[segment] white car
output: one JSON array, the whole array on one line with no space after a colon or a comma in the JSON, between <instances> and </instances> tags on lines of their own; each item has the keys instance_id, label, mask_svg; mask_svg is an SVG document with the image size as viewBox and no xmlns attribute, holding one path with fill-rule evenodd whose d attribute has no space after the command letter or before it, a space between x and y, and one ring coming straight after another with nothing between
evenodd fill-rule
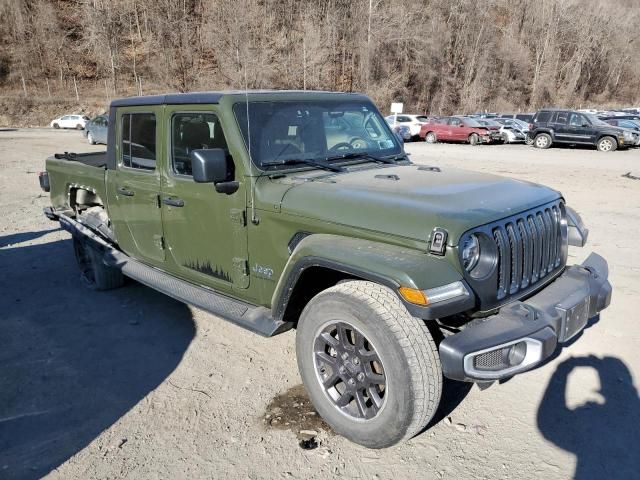
<instances>
[{"instance_id":1,"label":"white car","mask_svg":"<svg viewBox=\"0 0 640 480\"><path fill-rule=\"evenodd\" d=\"M87 122L90 120L88 116L74 114L72 115L65 115L55 119L51 121L50 126L57 129L60 128L69 128L81 130L85 128Z\"/></svg>"},{"instance_id":2,"label":"white car","mask_svg":"<svg viewBox=\"0 0 640 480\"><path fill-rule=\"evenodd\" d=\"M390 126L399 125L404 125L408 126L412 139L418 136L420 132L422 125L428 123L428 117L423 115L407 114L398 114L397 116L391 115L384 118Z\"/></svg>"}]
</instances>

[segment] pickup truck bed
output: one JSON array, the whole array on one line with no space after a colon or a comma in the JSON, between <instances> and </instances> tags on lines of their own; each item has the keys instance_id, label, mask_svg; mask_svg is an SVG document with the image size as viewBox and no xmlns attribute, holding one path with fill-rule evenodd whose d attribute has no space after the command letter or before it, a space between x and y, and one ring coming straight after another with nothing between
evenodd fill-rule
<instances>
[{"instance_id":1,"label":"pickup truck bed","mask_svg":"<svg viewBox=\"0 0 640 480\"><path fill-rule=\"evenodd\" d=\"M54 159L61 159L69 161L78 162L90 166L102 168L104 169L106 167L107 159L107 152L105 151L103 152L99 152L79 153L81 154L74 153L70 153L66 152L62 154L54 154Z\"/></svg>"},{"instance_id":2,"label":"pickup truck bed","mask_svg":"<svg viewBox=\"0 0 640 480\"><path fill-rule=\"evenodd\" d=\"M71 153L55 154L47 159L46 165L51 192L52 203L54 207L59 208L66 205L73 207L76 199L72 197L77 186L90 192L102 200L106 199L105 177L107 157L106 152L81 153L79 154Z\"/></svg>"}]
</instances>

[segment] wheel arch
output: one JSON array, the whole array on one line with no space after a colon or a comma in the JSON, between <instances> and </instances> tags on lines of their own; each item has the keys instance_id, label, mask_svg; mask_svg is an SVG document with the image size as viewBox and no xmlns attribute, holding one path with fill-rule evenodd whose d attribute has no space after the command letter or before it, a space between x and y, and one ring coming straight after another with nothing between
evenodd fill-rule
<instances>
[{"instance_id":1,"label":"wheel arch","mask_svg":"<svg viewBox=\"0 0 640 480\"><path fill-rule=\"evenodd\" d=\"M306 237L297 245L283 271L272 297L273 318L295 323L307 302L320 292L344 280L365 280L377 283L389 288L397 295L413 316L424 319L433 319L467 310L474 305L467 301L463 304L451 304L439 306L421 306L409 303L400 296L398 290L401 286L424 290L463 280L461 275L447 262L440 258L436 259L418 251L383 243L329 234L314 234ZM475 304L475 298L469 299Z\"/></svg>"}]
</instances>

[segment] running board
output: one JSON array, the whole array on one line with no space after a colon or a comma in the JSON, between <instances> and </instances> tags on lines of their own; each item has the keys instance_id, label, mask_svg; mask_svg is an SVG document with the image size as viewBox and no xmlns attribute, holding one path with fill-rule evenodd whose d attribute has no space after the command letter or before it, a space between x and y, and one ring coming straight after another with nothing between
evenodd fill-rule
<instances>
[{"instance_id":1,"label":"running board","mask_svg":"<svg viewBox=\"0 0 640 480\"><path fill-rule=\"evenodd\" d=\"M89 242L103 252L103 261L107 265L121 269L123 274L145 285L180 301L196 307L223 318L239 326L266 337L270 337L288 330L294 326L290 323L274 319L269 309L265 307L252 305L218 293L208 288L195 285L180 279L129 257L115 248L105 239L74 219L61 213L58 219L62 227L76 237Z\"/></svg>"},{"instance_id":2,"label":"running board","mask_svg":"<svg viewBox=\"0 0 640 480\"><path fill-rule=\"evenodd\" d=\"M218 293L210 289L192 284L130 258L121 252L112 250L105 255L105 263L120 268L123 274L141 283L173 298L221 317L239 326L266 337L270 337L288 330L293 326L289 323L274 320L269 309L265 307L252 305Z\"/></svg>"}]
</instances>

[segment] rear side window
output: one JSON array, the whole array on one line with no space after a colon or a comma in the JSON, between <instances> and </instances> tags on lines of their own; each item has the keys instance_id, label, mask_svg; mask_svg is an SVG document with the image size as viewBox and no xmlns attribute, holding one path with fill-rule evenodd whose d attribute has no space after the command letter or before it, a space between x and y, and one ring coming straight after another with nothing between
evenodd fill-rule
<instances>
[{"instance_id":1,"label":"rear side window","mask_svg":"<svg viewBox=\"0 0 640 480\"><path fill-rule=\"evenodd\" d=\"M567 124L569 114L567 113L569 112L558 112L554 121L554 123L559 124Z\"/></svg>"},{"instance_id":2,"label":"rear side window","mask_svg":"<svg viewBox=\"0 0 640 480\"><path fill-rule=\"evenodd\" d=\"M121 158L122 163L125 167L146 170L154 170L156 165L156 119L154 114L150 113L134 113L130 114L123 114L122 121Z\"/></svg>"},{"instance_id":3,"label":"rear side window","mask_svg":"<svg viewBox=\"0 0 640 480\"><path fill-rule=\"evenodd\" d=\"M534 120L535 123L546 123L550 121L552 112L545 111L541 111L536 114Z\"/></svg>"}]
</instances>

